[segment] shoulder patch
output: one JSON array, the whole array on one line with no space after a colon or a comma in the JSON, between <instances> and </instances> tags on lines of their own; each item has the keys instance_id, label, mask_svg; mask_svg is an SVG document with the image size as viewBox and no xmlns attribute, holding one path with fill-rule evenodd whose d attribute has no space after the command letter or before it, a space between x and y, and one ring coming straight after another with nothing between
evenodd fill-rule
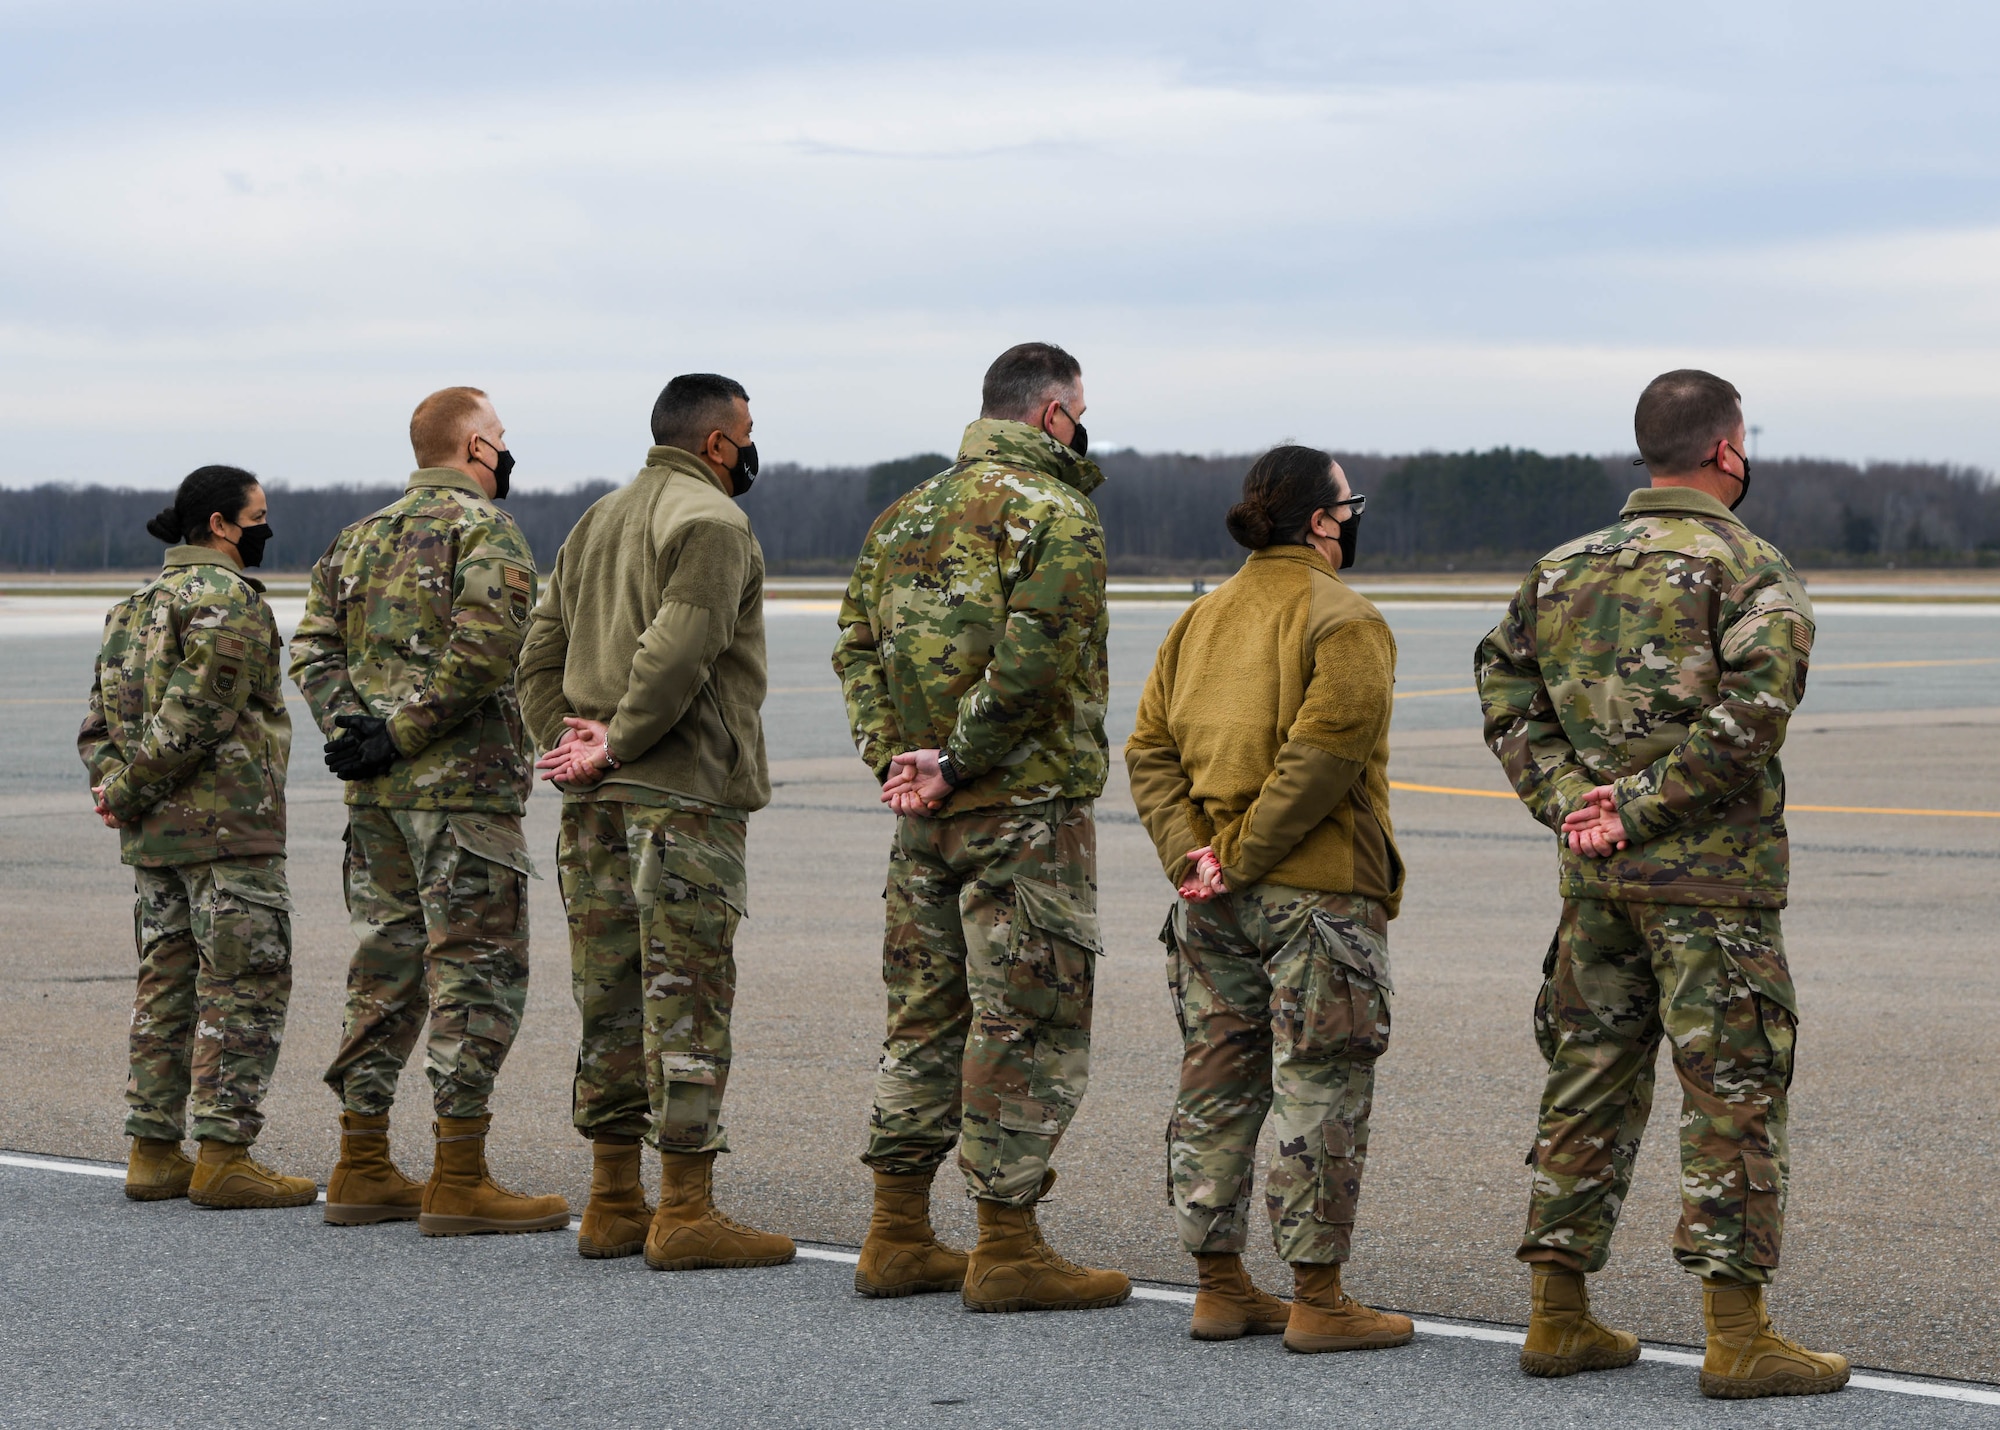
<instances>
[{"instance_id":1,"label":"shoulder patch","mask_svg":"<svg viewBox=\"0 0 2000 1430\"><path fill-rule=\"evenodd\" d=\"M218 634L216 642L217 654L222 657L240 659L247 655L247 645L240 637L226 633Z\"/></svg>"},{"instance_id":2,"label":"shoulder patch","mask_svg":"<svg viewBox=\"0 0 2000 1430\"><path fill-rule=\"evenodd\" d=\"M1790 628L1790 642L1794 650L1801 656L1809 656L1812 648L1813 636L1809 628L1801 621L1794 619L1789 622Z\"/></svg>"},{"instance_id":3,"label":"shoulder patch","mask_svg":"<svg viewBox=\"0 0 2000 1430\"><path fill-rule=\"evenodd\" d=\"M532 578L527 572L517 567L509 566L504 569L504 580L506 585L522 592L526 592L532 590Z\"/></svg>"}]
</instances>

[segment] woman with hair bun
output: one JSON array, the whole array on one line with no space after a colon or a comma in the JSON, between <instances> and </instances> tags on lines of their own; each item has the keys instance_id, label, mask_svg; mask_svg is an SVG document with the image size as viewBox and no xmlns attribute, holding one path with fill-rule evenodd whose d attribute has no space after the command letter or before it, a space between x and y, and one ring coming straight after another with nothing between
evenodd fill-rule
<instances>
[{"instance_id":1,"label":"woman with hair bun","mask_svg":"<svg viewBox=\"0 0 2000 1430\"><path fill-rule=\"evenodd\" d=\"M278 1055L291 987L291 906L286 878L284 783L291 729L282 693L279 633L261 584L243 572L260 564L270 532L266 495L253 474L233 466L205 466L189 474L146 530L168 545L162 573L109 612L78 746L101 820L120 834L122 860L134 867L138 980L131 1030L126 1132L132 1140L125 1190L134 1201L183 1197L208 1208L303 1206L318 1196L314 1181L274 1173L249 1155L263 1122L260 1106ZM199 1156L192 1163L181 1151L189 1111Z\"/></svg>"},{"instance_id":2,"label":"woman with hair bun","mask_svg":"<svg viewBox=\"0 0 2000 1430\"><path fill-rule=\"evenodd\" d=\"M1341 1290L1367 1146L1375 1061L1388 1045L1390 980L1385 931L1402 897L1403 867L1392 840L1386 772L1396 645L1378 610L1336 574L1352 563L1364 503L1327 452L1283 445L1257 459L1225 524L1250 555L1237 575L1190 606L1160 646L1125 753L1134 800L1179 897L1162 932L1184 1048L1179 1094L1168 1134L1172 1194L1183 1243L1197 1262L1199 1286L1190 1333L1199 1340L1282 1333L1288 1350L1314 1352L1401 1346L1413 1336L1411 1320L1357 1304ZM1277 1251L1294 1269L1296 1299L1291 1304L1256 1289L1243 1270L1257 1142L1267 1114L1278 1132L1265 1195Z\"/></svg>"}]
</instances>

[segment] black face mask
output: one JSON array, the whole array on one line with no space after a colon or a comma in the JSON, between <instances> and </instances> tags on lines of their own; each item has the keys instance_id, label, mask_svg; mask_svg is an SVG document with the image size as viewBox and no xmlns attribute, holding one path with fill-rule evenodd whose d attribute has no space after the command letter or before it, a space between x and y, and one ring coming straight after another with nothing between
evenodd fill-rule
<instances>
[{"instance_id":1,"label":"black face mask","mask_svg":"<svg viewBox=\"0 0 2000 1430\"><path fill-rule=\"evenodd\" d=\"M1066 446L1079 458L1086 456L1088 447L1088 436L1086 427L1058 403L1058 410L1071 421L1074 429L1073 438ZM1053 439L1053 433L1049 434Z\"/></svg>"},{"instance_id":2,"label":"black face mask","mask_svg":"<svg viewBox=\"0 0 2000 1430\"><path fill-rule=\"evenodd\" d=\"M256 525L242 527L236 543L242 564L246 569L259 567L267 544L274 532L267 522Z\"/></svg>"},{"instance_id":3,"label":"black face mask","mask_svg":"<svg viewBox=\"0 0 2000 1430\"><path fill-rule=\"evenodd\" d=\"M493 475L495 482L494 500L504 500L509 495L511 474L515 466L515 455L509 450L495 447L496 460L488 466Z\"/></svg>"},{"instance_id":4,"label":"black face mask","mask_svg":"<svg viewBox=\"0 0 2000 1430\"><path fill-rule=\"evenodd\" d=\"M723 434L737 449L737 458L728 471L735 497L741 497L751 489L759 469L759 457L755 442L738 444Z\"/></svg>"},{"instance_id":5,"label":"black face mask","mask_svg":"<svg viewBox=\"0 0 2000 1430\"><path fill-rule=\"evenodd\" d=\"M1739 508L1747 497L1751 486L1751 464L1749 459L1731 445L1729 450L1738 457L1742 470L1739 480L1741 484L1738 497L1729 504L1729 510L1734 511ZM1721 471L1718 459L1712 458L1701 463L1700 467L1716 466Z\"/></svg>"},{"instance_id":6,"label":"black face mask","mask_svg":"<svg viewBox=\"0 0 2000 1430\"><path fill-rule=\"evenodd\" d=\"M1358 513L1338 523L1338 539L1342 557L1339 569L1345 570L1353 566L1356 559L1358 533L1363 515Z\"/></svg>"}]
</instances>

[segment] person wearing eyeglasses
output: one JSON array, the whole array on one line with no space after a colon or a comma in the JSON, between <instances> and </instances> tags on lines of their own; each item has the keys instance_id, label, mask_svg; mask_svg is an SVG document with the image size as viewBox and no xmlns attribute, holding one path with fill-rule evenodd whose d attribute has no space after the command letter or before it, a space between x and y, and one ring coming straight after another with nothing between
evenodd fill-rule
<instances>
[{"instance_id":1,"label":"person wearing eyeglasses","mask_svg":"<svg viewBox=\"0 0 2000 1430\"><path fill-rule=\"evenodd\" d=\"M1786 1124L1799 1007L1779 927L1789 882L1784 779L1777 753L1804 692L1815 622L1803 583L1781 552L1733 514L1751 487L1740 393L1725 380L1697 369L1661 374L1639 397L1634 429L1652 485L1632 493L1614 523L1557 549L1538 561L1475 657L1487 740L1532 815L1558 835L1562 915L1546 958L1533 1023L1548 1072L1533 1151L1530 1213L1517 1257L1531 1266L1531 1317L1521 1369L1545 1377L1624 1367L1638 1360L1638 1340L1591 1317L1585 1277L1604 1266L1652 1102L1658 1046L1667 1038L1683 1093L1679 1125L1682 1209L1672 1254L1703 1283L1707 1347L1699 1385L1708 1397L1745 1398L1838 1391L1850 1374L1843 1356L1810 1351L1774 1331L1762 1295L1779 1262L1788 1163Z\"/></svg>"},{"instance_id":2,"label":"person wearing eyeglasses","mask_svg":"<svg viewBox=\"0 0 2000 1430\"><path fill-rule=\"evenodd\" d=\"M1289 1351L1326 1352L1403 1346L1414 1335L1411 1320L1361 1305L1342 1290L1368 1143L1375 1064L1388 1045L1392 988L1386 934L1403 895L1404 873L1390 822L1386 776L1396 645L1382 614L1338 575L1353 564L1365 502L1327 452L1289 444L1263 454L1250 469L1226 526L1251 553L1235 577L1192 603L1164 640L1146 684L1126 756L1134 801L1178 896L1163 930L1173 1000L1184 1040L1179 1092L1168 1132L1171 1189L1180 1235L1199 1273L1190 1335L1208 1341L1280 1333ZM1265 1195L1276 1252L1293 1267L1295 1302L1259 1291L1243 1271L1259 1135L1268 1116L1277 1134Z\"/></svg>"}]
</instances>

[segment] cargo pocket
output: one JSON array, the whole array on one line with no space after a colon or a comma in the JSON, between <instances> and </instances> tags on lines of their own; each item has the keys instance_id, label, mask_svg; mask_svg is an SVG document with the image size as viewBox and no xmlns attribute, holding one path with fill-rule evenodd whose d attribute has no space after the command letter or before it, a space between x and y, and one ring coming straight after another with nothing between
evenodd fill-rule
<instances>
[{"instance_id":1,"label":"cargo pocket","mask_svg":"<svg viewBox=\"0 0 2000 1430\"><path fill-rule=\"evenodd\" d=\"M1742 1242L1743 1259L1750 1265L1773 1268L1778 1265L1781 1246L1784 1191L1782 1174L1777 1159L1768 1152L1745 1151L1742 1158L1745 1190Z\"/></svg>"},{"instance_id":2,"label":"cargo pocket","mask_svg":"<svg viewBox=\"0 0 2000 1430\"><path fill-rule=\"evenodd\" d=\"M223 977L276 970L290 966L292 941L291 918L293 907L282 863L247 865L232 860L211 864L212 886L205 901L206 907L195 911L198 919L197 938L203 955L216 975Z\"/></svg>"},{"instance_id":3,"label":"cargo pocket","mask_svg":"<svg viewBox=\"0 0 2000 1430\"><path fill-rule=\"evenodd\" d=\"M455 813L448 816L448 824L459 853L449 883L451 905L470 914L469 925L480 933L503 938L520 938L527 933L526 881L534 872L520 828L473 815Z\"/></svg>"},{"instance_id":4,"label":"cargo pocket","mask_svg":"<svg viewBox=\"0 0 2000 1430\"><path fill-rule=\"evenodd\" d=\"M1166 949L1166 963L1167 983L1171 1004L1183 1042L1188 1034L1184 1009L1184 991L1183 972L1175 923L1178 908L1170 911L1159 933L1159 940Z\"/></svg>"},{"instance_id":5,"label":"cargo pocket","mask_svg":"<svg viewBox=\"0 0 2000 1430\"><path fill-rule=\"evenodd\" d=\"M1272 1019L1275 1036L1291 1045L1292 1057L1313 1063L1337 1060L1372 1061L1386 1051L1390 1030L1386 948L1379 936L1359 924L1315 910L1308 928L1273 961Z\"/></svg>"},{"instance_id":6,"label":"cargo pocket","mask_svg":"<svg viewBox=\"0 0 2000 1430\"><path fill-rule=\"evenodd\" d=\"M1101 950L1097 914L1077 894L1060 886L1018 877L1013 881L1014 915L1007 957L1008 1002L1025 1019L1046 1028L1089 1031L1095 962Z\"/></svg>"},{"instance_id":7,"label":"cargo pocket","mask_svg":"<svg viewBox=\"0 0 2000 1430\"><path fill-rule=\"evenodd\" d=\"M1330 1118L1322 1126L1324 1146L1320 1165L1314 1211L1316 1220L1333 1225L1351 1226L1355 1220L1363 1168L1352 1129L1343 1121Z\"/></svg>"},{"instance_id":8,"label":"cargo pocket","mask_svg":"<svg viewBox=\"0 0 2000 1430\"><path fill-rule=\"evenodd\" d=\"M1559 1045L1559 1039L1554 1012L1555 996L1555 976L1559 958L1560 930L1551 937L1542 967L1542 979L1533 1006L1532 1021L1535 1040L1546 1064L1553 1064ZM1530 1165L1534 1165L1530 1151Z\"/></svg>"}]
</instances>

